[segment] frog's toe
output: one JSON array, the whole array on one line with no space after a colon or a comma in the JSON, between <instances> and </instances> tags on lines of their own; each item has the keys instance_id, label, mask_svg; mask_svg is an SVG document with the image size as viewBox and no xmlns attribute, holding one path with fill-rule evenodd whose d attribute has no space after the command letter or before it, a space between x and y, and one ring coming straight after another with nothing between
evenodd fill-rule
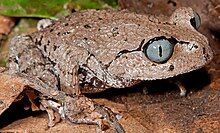
<instances>
[{"instance_id":1,"label":"frog's toe","mask_svg":"<svg viewBox=\"0 0 220 133\"><path fill-rule=\"evenodd\" d=\"M180 89L180 96L184 97L185 95L186 97L186 89L184 88L185 89Z\"/></svg>"},{"instance_id":2,"label":"frog's toe","mask_svg":"<svg viewBox=\"0 0 220 133\"><path fill-rule=\"evenodd\" d=\"M95 112L99 113L105 121L106 122L111 126L114 128L117 133L123 133L125 132L123 128L120 123L119 123L115 113L111 111L112 110L104 106L96 104L95 107Z\"/></svg>"},{"instance_id":3,"label":"frog's toe","mask_svg":"<svg viewBox=\"0 0 220 133\"><path fill-rule=\"evenodd\" d=\"M180 91L180 96L184 97L185 95L186 97L187 92L186 88L184 86L180 81L176 81L176 83L175 84L179 87Z\"/></svg>"},{"instance_id":4,"label":"frog's toe","mask_svg":"<svg viewBox=\"0 0 220 133\"><path fill-rule=\"evenodd\" d=\"M71 122L76 123L92 124L96 124L100 127L98 128L103 131L104 130L110 126L111 126L115 129L117 133L123 133L125 132L123 128L118 121L115 115L110 109L106 107L95 103L90 99L83 96L78 96L74 97L67 97L65 100L64 109L67 120L68 118Z\"/></svg>"},{"instance_id":5,"label":"frog's toe","mask_svg":"<svg viewBox=\"0 0 220 133\"><path fill-rule=\"evenodd\" d=\"M49 127L53 127L54 125L60 121L60 115L52 109L50 104L47 100L43 100L42 99L41 104L43 107L47 112L49 118L48 125Z\"/></svg>"}]
</instances>

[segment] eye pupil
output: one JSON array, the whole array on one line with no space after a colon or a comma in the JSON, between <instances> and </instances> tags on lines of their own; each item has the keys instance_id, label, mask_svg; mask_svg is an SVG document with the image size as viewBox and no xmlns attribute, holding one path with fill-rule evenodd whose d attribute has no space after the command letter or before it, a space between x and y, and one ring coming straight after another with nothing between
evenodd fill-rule
<instances>
[{"instance_id":1,"label":"eye pupil","mask_svg":"<svg viewBox=\"0 0 220 133\"><path fill-rule=\"evenodd\" d=\"M159 46L159 56L162 57L162 48L163 47Z\"/></svg>"},{"instance_id":2,"label":"eye pupil","mask_svg":"<svg viewBox=\"0 0 220 133\"><path fill-rule=\"evenodd\" d=\"M152 61L158 63L164 63L169 60L172 55L174 46L174 43L171 43L176 41L172 41L172 38L168 39L166 37L162 36L163 37L156 37L150 40L144 45L143 50L144 53L147 58Z\"/></svg>"}]
</instances>

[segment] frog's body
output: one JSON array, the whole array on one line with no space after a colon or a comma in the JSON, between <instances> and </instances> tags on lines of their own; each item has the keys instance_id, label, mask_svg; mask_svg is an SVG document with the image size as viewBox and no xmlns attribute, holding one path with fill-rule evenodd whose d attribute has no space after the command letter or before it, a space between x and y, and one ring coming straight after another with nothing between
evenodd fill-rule
<instances>
[{"instance_id":1,"label":"frog's body","mask_svg":"<svg viewBox=\"0 0 220 133\"><path fill-rule=\"evenodd\" d=\"M77 84L81 86L80 91L85 92L97 92L111 87L118 88L128 87L138 83L143 80L165 79L171 77L197 69L208 63L212 58L212 52L205 37L201 34L192 26L190 22L194 17L194 13L192 9L188 8L180 8L169 18L159 18L131 13L124 11L101 11L91 10L73 13L70 17L65 18L58 21L48 27L30 35L15 37L10 45L9 61L8 65L11 73L20 73L37 78L56 90L67 90L64 88L74 89ZM175 44L172 55L169 59L162 63L156 63L147 58L143 51L144 47L148 44L151 39L163 37L170 40Z\"/></svg>"},{"instance_id":2,"label":"frog's body","mask_svg":"<svg viewBox=\"0 0 220 133\"><path fill-rule=\"evenodd\" d=\"M148 16L125 12L125 11L118 12L108 11L99 11L93 10L76 13L65 19L57 22L49 27L39 32L34 33L29 36L16 38L16 42L12 43L10 54L11 61L16 60L19 64L9 63L9 68L13 71L25 73L31 76L36 76L53 85L58 85L71 87L74 74L73 73L74 69L78 69L79 73L80 83L87 88L98 88L96 89L87 89L91 92L99 91L110 87L119 88L128 87L137 83L142 80L162 79L171 77L197 69L205 65L212 57L211 51L206 38L194 29L190 23L190 19L193 18L192 10L182 9L165 22L161 22L155 18L152 19ZM143 45L151 39L159 36L164 36L168 38L174 37L179 42L175 47L173 55L166 63L161 64L157 64L147 59L142 51ZM30 49L32 47L33 51Z\"/></svg>"}]
</instances>

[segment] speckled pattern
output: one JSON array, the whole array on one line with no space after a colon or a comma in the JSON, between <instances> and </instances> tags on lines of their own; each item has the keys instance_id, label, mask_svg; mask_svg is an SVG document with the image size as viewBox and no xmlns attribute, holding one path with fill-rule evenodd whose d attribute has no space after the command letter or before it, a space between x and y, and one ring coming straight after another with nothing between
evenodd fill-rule
<instances>
[{"instance_id":1,"label":"speckled pattern","mask_svg":"<svg viewBox=\"0 0 220 133\"><path fill-rule=\"evenodd\" d=\"M118 11L104 10L100 11L92 10L88 10L74 13L70 16L53 23L48 27L32 34L15 37L11 42L9 53L9 74L19 75L26 80L27 86L30 86L51 99L41 99L41 104L47 111L49 115L49 126L54 125L57 120L53 118L55 109L63 119L67 119L73 123L97 124L101 128L104 124L104 120L118 132L123 133L124 129L118 121L115 115L110 109L95 103L90 99L79 93L84 92L98 92L112 87L117 88L125 88L135 85L141 81L146 80L165 79L198 69L209 63L213 56L212 51L208 44L207 38L201 34L193 27L194 15L195 14L191 8L179 8L172 14L170 18L164 17L157 17L141 15L124 11ZM174 46L174 51L170 59L162 63L156 63L149 60L143 52L146 47L152 39L161 37L171 41Z\"/></svg>"},{"instance_id":2,"label":"speckled pattern","mask_svg":"<svg viewBox=\"0 0 220 133\"><path fill-rule=\"evenodd\" d=\"M218 8L212 8L217 5L211 6L210 3L215 4L220 3L216 0L197 0L193 1L185 0L142 0L138 1L124 0L119 0L124 2L124 6L134 11L140 12L149 11L146 13L157 14L171 14L175 8L182 6L192 7L201 15L202 25L199 30L208 37L211 45L214 51L214 58L210 64L206 65L206 69L196 71L183 75L187 82L185 82L188 92L187 97L180 97L177 88L172 88L174 87L164 85L160 80L155 81L156 86L152 86L147 95L140 91L144 86L136 86L133 88L120 89L116 91L113 90L107 93L100 94L100 93L93 95L94 97L108 99L103 101L96 101L113 109L117 108L122 116L122 118L120 122L128 133L153 132L169 132L173 133L200 132L219 132L220 126L220 72L220 62L219 58L220 48L219 37L217 33L216 35L209 31L210 23L211 25L211 31L219 32L217 27L220 25L215 25L219 19L215 16L209 15L210 11L214 14ZM90 132L95 132L96 126L80 124L82 125L69 124L64 121L51 128L47 129L47 116L37 115L29 114L30 117L18 120L17 115L20 119L21 114L25 114L26 111L18 112L18 108L11 107L0 119L1 127L3 121L5 122L9 120L8 125L4 127L1 131L10 132L67 132L73 132L73 131L85 133ZM117 103L109 105L112 100ZM114 132L108 129L104 132ZM7 82L12 82L9 78Z\"/></svg>"},{"instance_id":3,"label":"speckled pattern","mask_svg":"<svg viewBox=\"0 0 220 133\"><path fill-rule=\"evenodd\" d=\"M90 10L74 13L70 16L55 22L47 28L33 34L24 36L19 36L12 41L10 48L9 68L12 73L17 72L26 73L31 76L35 76L42 79L45 82L58 89L62 86L69 87L74 87L72 80L74 76L78 76L81 84L84 88L90 87L90 92L100 91L106 88L112 87L117 88L122 88L132 86L142 80L148 80L163 79L171 77L197 69L202 67L212 59L212 52L205 37L193 28L189 21L193 18L193 10L190 8L180 8L174 12L170 18L156 17L141 15L124 11L119 12L108 10L98 11L94 10ZM150 39L162 36L169 38L174 38L176 42L173 55L166 63L160 64L155 63L147 59L143 51L143 47ZM73 75L76 69L79 75Z\"/></svg>"}]
</instances>

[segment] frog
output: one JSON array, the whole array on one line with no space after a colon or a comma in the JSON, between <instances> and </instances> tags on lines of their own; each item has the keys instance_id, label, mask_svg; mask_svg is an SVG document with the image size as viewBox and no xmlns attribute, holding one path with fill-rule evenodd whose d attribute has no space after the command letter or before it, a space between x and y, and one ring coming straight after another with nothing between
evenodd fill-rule
<instances>
[{"instance_id":1,"label":"frog","mask_svg":"<svg viewBox=\"0 0 220 133\"><path fill-rule=\"evenodd\" d=\"M79 11L75 12L68 16L52 22L49 26L31 34L17 36L12 39L9 48L8 70L11 75L16 75L24 79L30 87L42 93L41 99L41 103L48 113L49 117L49 122L51 126L55 125L55 117L54 112L58 112L62 119L66 119L74 123L97 124L102 131L105 126L104 121L114 128L116 132L125 132L114 112L110 108L100 105L84 95L87 93L96 93L104 91L107 89L118 88L118 89L131 87L143 81L148 81L166 79L174 77L203 67L211 61L213 57L213 52L206 37L198 31L201 21L199 15L191 7L182 7L175 10L170 17L139 14L125 10L118 11L112 10L96 10L92 9ZM180 85L181 95L185 95L185 89Z\"/></svg>"}]
</instances>

